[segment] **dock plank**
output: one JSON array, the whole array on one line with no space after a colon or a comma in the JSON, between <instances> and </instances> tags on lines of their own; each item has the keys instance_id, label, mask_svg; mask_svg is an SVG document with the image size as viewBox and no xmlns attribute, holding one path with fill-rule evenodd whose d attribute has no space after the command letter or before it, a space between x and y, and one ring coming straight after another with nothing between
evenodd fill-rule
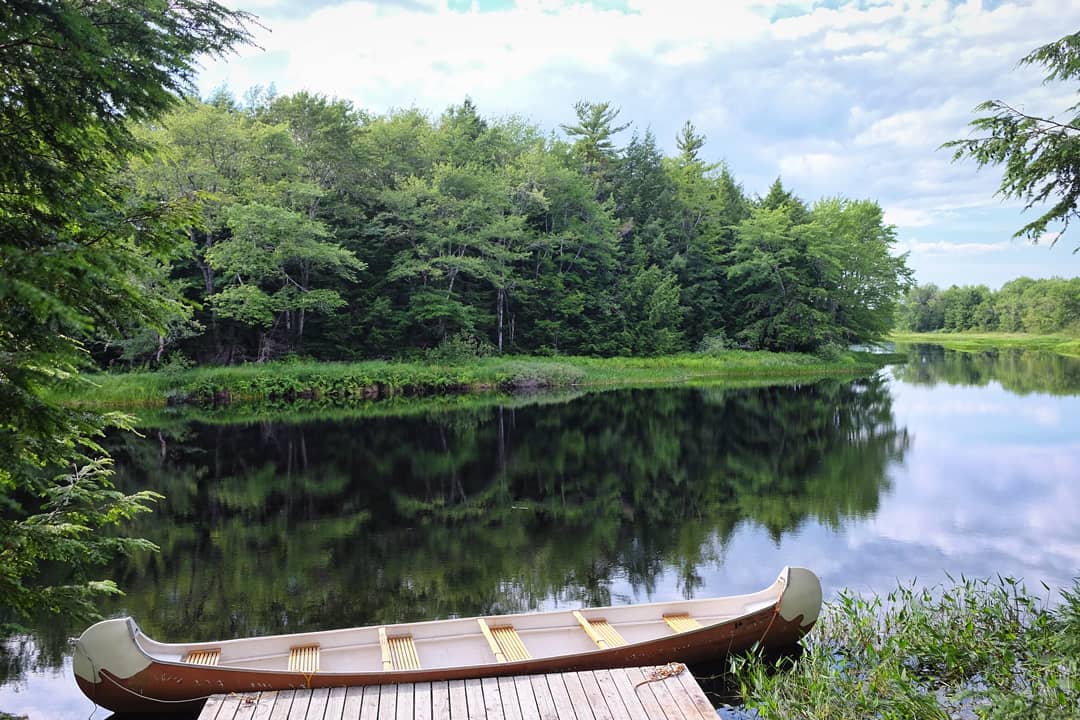
<instances>
[{"instance_id":1,"label":"dock plank","mask_svg":"<svg viewBox=\"0 0 1080 720\"><path fill-rule=\"evenodd\" d=\"M558 717L561 720L577 720L577 714L570 699L565 680L565 674L561 673L551 674L546 676Z\"/></svg>"},{"instance_id":2,"label":"dock plank","mask_svg":"<svg viewBox=\"0 0 1080 720\"><path fill-rule=\"evenodd\" d=\"M363 687L349 687L346 691L341 716L342 720L357 720L361 717L364 689Z\"/></svg>"},{"instance_id":3,"label":"dock plank","mask_svg":"<svg viewBox=\"0 0 1080 720\"><path fill-rule=\"evenodd\" d=\"M441 720L450 717L450 699L448 682L444 681L432 682L431 694L432 692L432 714L433 720Z\"/></svg>"},{"instance_id":4,"label":"dock plank","mask_svg":"<svg viewBox=\"0 0 1080 720\"><path fill-rule=\"evenodd\" d=\"M590 705L582 684L580 678L577 673L563 673L562 675L565 687L570 698L571 705L574 709L578 720L595 720L594 716L594 712Z\"/></svg>"},{"instance_id":5,"label":"dock plank","mask_svg":"<svg viewBox=\"0 0 1080 720\"><path fill-rule=\"evenodd\" d=\"M397 685L396 706L394 717L398 720L413 720L415 716L415 710L414 706L415 700L415 688L412 683Z\"/></svg>"},{"instance_id":6,"label":"dock plank","mask_svg":"<svg viewBox=\"0 0 1080 720\"><path fill-rule=\"evenodd\" d=\"M498 677L498 684L504 719L507 720L523 720L521 711L520 702L517 693L516 684L513 677Z\"/></svg>"},{"instance_id":7,"label":"dock plank","mask_svg":"<svg viewBox=\"0 0 1080 720\"><path fill-rule=\"evenodd\" d=\"M278 691L268 691L260 693L252 720L269 720L278 695Z\"/></svg>"},{"instance_id":8,"label":"dock plank","mask_svg":"<svg viewBox=\"0 0 1080 720\"><path fill-rule=\"evenodd\" d=\"M515 676L513 679L517 693L521 714L522 720L540 720L539 710L531 682L528 676Z\"/></svg>"},{"instance_id":9,"label":"dock plank","mask_svg":"<svg viewBox=\"0 0 1080 720\"><path fill-rule=\"evenodd\" d=\"M630 720L648 720L649 716L640 699L634 690L633 683L623 668L609 670L609 675Z\"/></svg>"},{"instance_id":10,"label":"dock plank","mask_svg":"<svg viewBox=\"0 0 1080 720\"><path fill-rule=\"evenodd\" d=\"M596 720L615 720L608 706L608 704L599 686L595 672L580 672L576 675L581 682L586 698L586 702L591 709Z\"/></svg>"},{"instance_id":11,"label":"dock plank","mask_svg":"<svg viewBox=\"0 0 1080 720\"><path fill-rule=\"evenodd\" d=\"M716 714L716 710L703 689L690 672L688 671L680 674L678 677L685 691L704 718L713 718Z\"/></svg>"},{"instance_id":12,"label":"dock plank","mask_svg":"<svg viewBox=\"0 0 1080 720\"><path fill-rule=\"evenodd\" d=\"M217 720L222 706L227 698L227 695L211 695L204 704L198 720ZM231 720L231 718L223 718L223 720Z\"/></svg>"},{"instance_id":13,"label":"dock plank","mask_svg":"<svg viewBox=\"0 0 1080 720\"><path fill-rule=\"evenodd\" d=\"M382 685L377 687L379 688L379 702L377 720L395 720L396 711L398 685Z\"/></svg>"},{"instance_id":14,"label":"dock plank","mask_svg":"<svg viewBox=\"0 0 1080 720\"><path fill-rule=\"evenodd\" d=\"M448 716L451 720L467 720L468 716L468 705L464 680L455 680L449 682L450 706L450 712Z\"/></svg>"},{"instance_id":15,"label":"dock plank","mask_svg":"<svg viewBox=\"0 0 1080 720\"><path fill-rule=\"evenodd\" d=\"M305 717L301 720L325 720L329 697L330 692L329 688L318 688L311 691L311 697Z\"/></svg>"},{"instance_id":16,"label":"dock plank","mask_svg":"<svg viewBox=\"0 0 1080 720\"><path fill-rule=\"evenodd\" d=\"M239 706L236 711L232 716L233 720L253 720L261 698L261 693L244 693L241 697Z\"/></svg>"},{"instance_id":17,"label":"dock plank","mask_svg":"<svg viewBox=\"0 0 1080 720\"><path fill-rule=\"evenodd\" d=\"M377 720L379 712L380 686L368 686L364 688L363 699L359 716L360 720Z\"/></svg>"},{"instance_id":18,"label":"dock plank","mask_svg":"<svg viewBox=\"0 0 1080 720\"><path fill-rule=\"evenodd\" d=\"M433 720L432 703L432 683L428 682L424 682L414 684L414 693L413 704L414 720Z\"/></svg>"},{"instance_id":19,"label":"dock plank","mask_svg":"<svg viewBox=\"0 0 1080 720\"><path fill-rule=\"evenodd\" d=\"M486 708L483 695L483 687L480 679L470 679L465 681L465 690L467 702L467 716L469 720L486 720Z\"/></svg>"},{"instance_id":20,"label":"dock plank","mask_svg":"<svg viewBox=\"0 0 1080 720\"><path fill-rule=\"evenodd\" d=\"M708 720L707 716L702 714L700 710L691 698L687 694L678 675L668 677L657 683L662 685L670 692L676 703L682 712L686 720ZM684 670L682 674L687 674L688 670Z\"/></svg>"},{"instance_id":21,"label":"dock plank","mask_svg":"<svg viewBox=\"0 0 1080 720\"><path fill-rule=\"evenodd\" d=\"M536 700L541 720L559 720L558 714L546 676L542 675L531 676L531 682Z\"/></svg>"},{"instance_id":22,"label":"dock plank","mask_svg":"<svg viewBox=\"0 0 1080 720\"><path fill-rule=\"evenodd\" d=\"M497 678L484 678L481 682L485 714L487 720L505 720L503 709L503 702L499 684Z\"/></svg>"},{"instance_id":23,"label":"dock plank","mask_svg":"<svg viewBox=\"0 0 1080 720\"><path fill-rule=\"evenodd\" d=\"M646 667L491 678L364 686L221 694L209 698L197 720L716 720L716 711L688 669L675 675L655 675L660 668Z\"/></svg>"},{"instance_id":24,"label":"dock plank","mask_svg":"<svg viewBox=\"0 0 1080 720\"><path fill-rule=\"evenodd\" d=\"M295 690L286 690L278 692L271 712L269 716L269 720L287 720L295 694Z\"/></svg>"},{"instance_id":25,"label":"dock plank","mask_svg":"<svg viewBox=\"0 0 1080 720\"><path fill-rule=\"evenodd\" d=\"M294 692L294 697L287 716L287 720L305 720L308 716L308 710L313 697L312 692L303 690L299 690Z\"/></svg>"},{"instance_id":26,"label":"dock plank","mask_svg":"<svg viewBox=\"0 0 1080 720\"><path fill-rule=\"evenodd\" d=\"M323 720L343 720L344 708L348 689L345 687L336 687L329 690L327 701L323 716Z\"/></svg>"},{"instance_id":27,"label":"dock plank","mask_svg":"<svg viewBox=\"0 0 1080 720\"><path fill-rule=\"evenodd\" d=\"M655 670L655 668L648 668L643 672L644 682L640 687L643 689L647 688L652 691L660 707L664 717L668 720L690 720L685 717L669 690L661 681L652 679L648 676L647 671Z\"/></svg>"},{"instance_id":28,"label":"dock plank","mask_svg":"<svg viewBox=\"0 0 1080 720\"><path fill-rule=\"evenodd\" d=\"M601 670L594 673L599 687L605 698L614 720L631 720L631 716L609 670Z\"/></svg>"}]
</instances>

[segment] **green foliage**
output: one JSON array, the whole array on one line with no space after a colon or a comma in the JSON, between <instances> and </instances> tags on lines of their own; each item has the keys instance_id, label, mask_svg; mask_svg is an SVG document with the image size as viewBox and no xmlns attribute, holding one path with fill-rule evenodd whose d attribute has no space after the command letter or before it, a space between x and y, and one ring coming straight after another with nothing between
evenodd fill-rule
<instances>
[{"instance_id":1,"label":"green foliage","mask_svg":"<svg viewBox=\"0 0 1080 720\"><path fill-rule=\"evenodd\" d=\"M1050 226L1062 226L1049 241L1052 246L1067 229L1070 221L1080 216L1080 103L1064 109L1070 116L1063 122L1051 117L1033 116L1000 100L989 100L976 107L976 112L987 113L969 123L976 137L944 143L943 147L954 149L954 160L971 158L981 167L987 165L1004 165L1004 171L998 194L1006 198L1016 198L1025 202L1025 209L1051 204L1039 216L1015 232L1013 237L1026 237L1035 243L1045 240ZM1020 65L1040 65L1048 70L1044 84L1080 79L1080 32L1076 32L1035 50L1020 60Z\"/></svg>"},{"instance_id":2,"label":"green foliage","mask_svg":"<svg viewBox=\"0 0 1080 720\"><path fill-rule=\"evenodd\" d=\"M497 349L484 339L467 333L461 332L448 337L441 342L438 347L428 351L427 356L430 361L439 362L463 362L479 358L493 356Z\"/></svg>"},{"instance_id":3,"label":"green foliage","mask_svg":"<svg viewBox=\"0 0 1080 720\"><path fill-rule=\"evenodd\" d=\"M727 337L723 330L718 331L707 335L699 342L696 352L707 355L715 355L723 353L734 348L736 345L731 339Z\"/></svg>"},{"instance_id":4,"label":"green foliage","mask_svg":"<svg viewBox=\"0 0 1080 720\"><path fill-rule=\"evenodd\" d=\"M5 320L0 345L0 621L18 621L34 609L90 615L92 597L117 590L110 582L93 579L104 559L146 545L139 541L106 537L99 531L140 513L155 496L144 491L125 496L110 489L108 461L96 440L105 426L119 419L65 408L47 400L46 390L58 380L70 380L86 362L84 340L118 340L131 328L150 326L164 336L170 323L183 318L182 302L166 279L167 265L186 249L175 232L197 215L186 201L133 197L121 171L127 160L142 147L131 123L154 121L190 88L198 55L219 55L248 39L246 15L203 0L92 3L15 0L0 7L5 37L0 49L0 238L0 316ZM46 576L46 568L60 566L59 576Z\"/></svg>"},{"instance_id":5,"label":"green foliage","mask_svg":"<svg viewBox=\"0 0 1080 720\"><path fill-rule=\"evenodd\" d=\"M803 656L775 667L758 655L734 661L733 669L740 682L747 708L759 718L964 718L1058 718L1072 716L1080 703L1080 662L1076 653L1080 611L1080 583L1062 592L1063 603L1056 607L1045 604L1013 579L965 580L950 586L924 589L902 586L885 598L866 598L847 592L827 605L816 627L804 642Z\"/></svg>"},{"instance_id":6,"label":"green foliage","mask_svg":"<svg viewBox=\"0 0 1080 720\"><path fill-rule=\"evenodd\" d=\"M724 164L704 161L705 138L689 124L681 131L679 156L665 159L652 133L634 134L625 149L616 148L613 136L627 127L608 103L578 103L577 122L563 127L570 142L550 137L521 119L486 120L469 99L432 119L412 109L379 116L354 110L349 103L304 93L279 98L257 90L243 107L225 94L183 108L137 131L158 150L132 163L127 179L139 200L198 201L198 215L188 228L195 256L174 261L158 283L180 288L201 306L190 320L155 336L132 328L119 359L136 363L177 348L200 362L225 363L272 359L298 350L328 360L414 356L459 333L485 338L501 353L625 355L672 353L695 347L705 335L721 331L754 347L809 350L824 342L872 341L891 322L893 302L908 275L904 262L887 254L894 237L875 203L832 199L810 208L778 181L762 201L750 201ZM762 305L770 287L750 282L737 252L738 229L753 213L786 212L796 247L783 261L805 291ZM115 361L108 346L97 353L102 360Z\"/></svg>"},{"instance_id":7,"label":"green foliage","mask_svg":"<svg viewBox=\"0 0 1080 720\"><path fill-rule=\"evenodd\" d=\"M1080 331L1080 277L1071 279L1053 278L1035 280L1024 277L1005 283L997 293L983 286L953 286L943 291L934 285L918 286L910 289L899 308L896 322L900 329L916 332L992 332L996 331L1044 334Z\"/></svg>"}]
</instances>

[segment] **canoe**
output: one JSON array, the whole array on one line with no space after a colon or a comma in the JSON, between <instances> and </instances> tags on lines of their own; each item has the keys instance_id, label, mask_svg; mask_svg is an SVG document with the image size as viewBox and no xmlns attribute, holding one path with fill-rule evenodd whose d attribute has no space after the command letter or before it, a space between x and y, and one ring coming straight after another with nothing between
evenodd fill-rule
<instances>
[{"instance_id":1,"label":"canoe","mask_svg":"<svg viewBox=\"0 0 1080 720\"><path fill-rule=\"evenodd\" d=\"M108 619L91 626L77 639L73 667L79 687L96 704L117 712L193 712L211 694L436 681L639 666L716 661L757 644L771 649L793 645L812 627L820 611L822 596L818 577L805 568L786 567L771 586L752 594L682 601L419 622L209 642L165 644L145 636L131 618Z\"/></svg>"}]
</instances>

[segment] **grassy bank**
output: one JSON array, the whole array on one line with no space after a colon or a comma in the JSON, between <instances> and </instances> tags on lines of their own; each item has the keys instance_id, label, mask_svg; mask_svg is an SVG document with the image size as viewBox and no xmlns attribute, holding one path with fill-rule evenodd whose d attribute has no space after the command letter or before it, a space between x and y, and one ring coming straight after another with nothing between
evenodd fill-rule
<instances>
[{"instance_id":1,"label":"grassy bank","mask_svg":"<svg viewBox=\"0 0 1080 720\"><path fill-rule=\"evenodd\" d=\"M679 383L707 379L791 379L864 374L880 367L890 357L848 352L826 360L809 354L730 351L713 354L690 354L653 358L481 358L455 363L392 362L328 363L297 362L91 375L77 383L55 389L56 397L69 405L100 408L160 407L170 404L201 404L274 400L289 401L349 402L380 398L453 394L491 390L514 391L535 388L562 388L632 386Z\"/></svg>"},{"instance_id":2,"label":"grassy bank","mask_svg":"<svg viewBox=\"0 0 1080 720\"><path fill-rule=\"evenodd\" d=\"M1045 335L1036 335L1021 333L990 332L986 333L898 333L891 334L890 339L904 343L921 343L936 344L952 349L968 352L1009 348L1049 351L1080 358L1080 338L1070 335L1057 334Z\"/></svg>"},{"instance_id":3,"label":"grassy bank","mask_svg":"<svg viewBox=\"0 0 1080 720\"><path fill-rule=\"evenodd\" d=\"M831 718L836 720L874 718L1077 718L1080 706L1080 581L1063 594L1063 603L1052 608L1007 578L996 582L966 581L950 587L925 590L902 588L886 598L865 599L847 594L827 605L822 618L804 642L807 650L795 661L782 661L780 671L770 662L756 658L734 662L747 716L768 720L775 718Z\"/></svg>"}]
</instances>

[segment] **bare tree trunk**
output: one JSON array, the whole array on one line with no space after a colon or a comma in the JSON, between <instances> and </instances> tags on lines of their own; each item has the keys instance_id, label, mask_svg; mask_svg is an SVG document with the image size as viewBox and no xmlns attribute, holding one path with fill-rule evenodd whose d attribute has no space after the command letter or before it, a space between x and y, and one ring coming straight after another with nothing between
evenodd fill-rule
<instances>
[{"instance_id":1,"label":"bare tree trunk","mask_svg":"<svg viewBox=\"0 0 1080 720\"><path fill-rule=\"evenodd\" d=\"M305 321L305 309L301 308L298 312L296 340L296 346L298 350L301 348ZM301 288L303 292L307 292L309 287L310 277L310 269L307 263L303 263L301 274Z\"/></svg>"},{"instance_id":2,"label":"bare tree trunk","mask_svg":"<svg viewBox=\"0 0 1080 720\"><path fill-rule=\"evenodd\" d=\"M505 291L502 287L497 289L497 345L500 356L503 351L503 323L504 313Z\"/></svg>"}]
</instances>

